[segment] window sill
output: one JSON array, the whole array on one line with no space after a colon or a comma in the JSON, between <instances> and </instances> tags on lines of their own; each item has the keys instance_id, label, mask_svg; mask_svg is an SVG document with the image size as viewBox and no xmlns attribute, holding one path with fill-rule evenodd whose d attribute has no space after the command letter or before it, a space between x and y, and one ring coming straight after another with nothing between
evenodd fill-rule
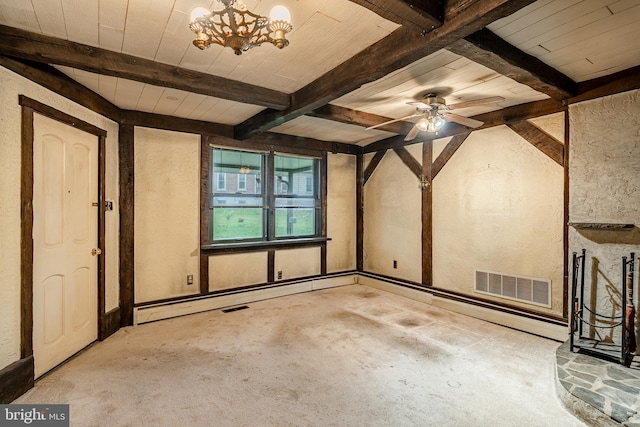
<instances>
[{"instance_id":1,"label":"window sill","mask_svg":"<svg viewBox=\"0 0 640 427\"><path fill-rule=\"evenodd\" d=\"M239 252L262 251L272 249L284 249L309 246L320 246L332 239L324 237L315 237L311 238L287 239L269 241L220 243L205 245L201 246L201 254L207 254Z\"/></svg>"}]
</instances>

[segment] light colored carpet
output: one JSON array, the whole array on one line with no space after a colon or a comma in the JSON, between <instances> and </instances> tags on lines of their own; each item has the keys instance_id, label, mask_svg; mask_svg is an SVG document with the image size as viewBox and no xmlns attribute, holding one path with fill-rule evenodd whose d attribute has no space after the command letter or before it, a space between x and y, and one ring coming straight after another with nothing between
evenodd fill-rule
<instances>
[{"instance_id":1,"label":"light colored carpet","mask_svg":"<svg viewBox=\"0 0 640 427\"><path fill-rule=\"evenodd\" d=\"M482 426L584 426L561 406L554 388L556 342L453 313L365 286L353 285L248 304L250 308L229 313L214 311L122 329L105 341L95 344L36 383L36 387L13 403L69 403L72 426Z\"/></svg>"}]
</instances>

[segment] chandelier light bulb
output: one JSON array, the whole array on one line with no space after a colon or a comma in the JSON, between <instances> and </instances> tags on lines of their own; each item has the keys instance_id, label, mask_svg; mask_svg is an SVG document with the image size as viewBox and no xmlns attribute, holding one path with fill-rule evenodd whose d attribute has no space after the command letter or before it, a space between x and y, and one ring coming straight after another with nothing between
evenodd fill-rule
<instances>
[{"instance_id":1,"label":"chandelier light bulb","mask_svg":"<svg viewBox=\"0 0 640 427\"><path fill-rule=\"evenodd\" d=\"M193 21L198 18L208 15L210 13L209 10L203 7L197 7L192 10L190 18L192 22Z\"/></svg>"},{"instance_id":2,"label":"chandelier light bulb","mask_svg":"<svg viewBox=\"0 0 640 427\"><path fill-rule=\"evenodd\" d=\"M291 16L289 10L285 6L281 5L276 5L271 9L270 16L271 21L284 21L290 24L291 20Z\"/></svg>"}]
</instances>

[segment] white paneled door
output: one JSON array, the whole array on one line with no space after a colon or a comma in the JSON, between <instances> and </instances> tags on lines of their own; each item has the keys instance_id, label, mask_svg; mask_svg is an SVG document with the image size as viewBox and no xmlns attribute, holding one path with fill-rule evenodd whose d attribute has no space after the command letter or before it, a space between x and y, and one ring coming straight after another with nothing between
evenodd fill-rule
<instances>
[{"instance_id":1,"label":"white paneled door","mask_svg":"<svg viewBox=\"0 0 640 427\"><path fill-rule=\"evenodd\" d=\"M98 137L84 132L62 123L34 114L34 139L33 248L33 347L36 379L97 339L97 303L98 207Z\"/></svg>"}]
</instances>

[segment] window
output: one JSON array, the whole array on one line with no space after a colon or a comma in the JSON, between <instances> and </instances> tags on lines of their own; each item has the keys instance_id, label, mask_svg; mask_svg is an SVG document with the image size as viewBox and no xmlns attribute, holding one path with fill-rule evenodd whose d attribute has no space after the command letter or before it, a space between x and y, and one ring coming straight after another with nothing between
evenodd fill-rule
<instances>
[{"instance_id":1,"label":"window","mask_svg":"<svg viewBox=\"0 0 640 427\"><path fill-rule=\"evenodd\" d=\"M312 158L298 157L283 155L275 155L274 162L274 178L280 185L276 186L277 190L275 197L275 237L289 237L312 236L316 235L316 225L320 209L320 205L317 191L313 191L313 183L316 177L318 160ZM311 182L312 191L307 191L309 178Z\"/></svg>"},{"instance_id":2,"label":"window","mask_svg":"<svg viewBox=\"0 0 640 427\"><path fill-rule=\"evenodd\" d=\"M322 210L320 194L320 159L286 154L242 151L212 147L210 156L211 196L209 211L209 242L216 243L247 241L265 241L313 237L320 237Z\"/></svg>"},{"instance_id":3,"label":"window","mask_svg":"<svg viewBox=\"0 0 640 427\"><path fill-rule=\"evenodd\" d=\"M247 187L247 175L243 173L244 174L239 174L237 178L238 180L238 185L237 187L238 191L246 191Z\"/></svg>"},{"instance_id":4,"label":"window","mask_svg":"<svg viewBox=\"0 0 640 427\"><path fill-rule=\"evenodd\" d=\"M226 174L221 173L217 173L216 176L217 177L216 184L216 188L219 192L220 191L226 190Z\"/></svg>"}]
</instances>

